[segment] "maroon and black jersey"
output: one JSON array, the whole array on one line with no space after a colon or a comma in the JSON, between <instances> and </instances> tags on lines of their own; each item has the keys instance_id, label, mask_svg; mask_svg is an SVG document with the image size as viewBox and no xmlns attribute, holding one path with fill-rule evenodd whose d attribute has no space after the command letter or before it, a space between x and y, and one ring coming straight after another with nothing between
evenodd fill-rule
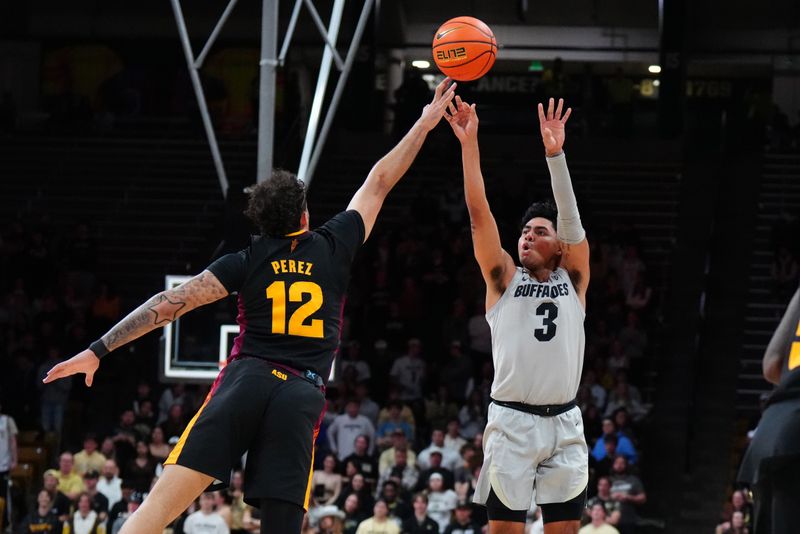
<instances>
[{"instance_id":1,"label":"maroon and black jersey","mask_svg":"<svg viewBox=\"0 0 800 534\"><path fill-rule=\"evenodd\" d=\"M278 238L254 236L248 248L219 258L208 267L230 293L238 293L238 321L240 332L234 343L230 358L242 355L257 357L300 370L310 370L327 379L334 354L338 348L343 307L354 256L366 236L363 221L358 211L350 210L338 214L316 230Z\"/></svg>"}]
</instances>

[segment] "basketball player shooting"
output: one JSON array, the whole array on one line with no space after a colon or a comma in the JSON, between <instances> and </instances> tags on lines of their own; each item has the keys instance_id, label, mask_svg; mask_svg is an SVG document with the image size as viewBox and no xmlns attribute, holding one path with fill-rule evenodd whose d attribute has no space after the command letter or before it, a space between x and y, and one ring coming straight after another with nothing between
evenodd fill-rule
<instances>
[{"instance_id":1,"label":"basketball player shooting","mask_svg":"<svg viewBox=\"0 0 800 534\"><path fill-rule=\"evenodd\" d=\"M475 104L468 105L457 96L446 117L462 146L465 198L471 221L474 253L486 284L486 317L491 328L493 361L495 370L484 440L484 461L473 500L487 507L490 534L522 534L533 497L542 510L545 534L578 533L588 481L588 450L584 438L581 412L575 402L583 364L585 337L584 326L586 293L589 280L589 247L581 222L564 154L565 126L572 109L563 112L563 98L556 107L550 98L546 114L541 103L538 107L540 127L557 210L549 203L532 203L522 218L517 252L521 268L502 247L498 229L487 200L480 165L478 141L478 119Z\"/></svg>"},{"instance_id":2,"label":"basketball player shooting","mask_svg":"<svg viewBox=\"0 0 800 534\"><path fill-rule=\"evenodd\" d=\"M387 194L407 171L428 134L439 122L454 94L455 86L447 77L436 89L433 99L398 145L376 163L346 209L315 230L310 232L305 185L288 171L274 171L270 180L254 186L246 212L261 230L247 249L219 258L204 271L178 287L161 292L137 308L88 349L49 370L45 383L82 372L89 387L102 357L129 342L176 319L195 308L238 293L240 335L236 338L227 366L220 373L202 407L192 419L165 464L163 473L140 508L125 522L120 534L160 534L205 488L218 489L228 485L232 468L245 451L249 451L245 475L245 501L261 509L261 533L299 533L309 502L314 443L323 414L325 384L339 341L341 313L354 255L370 233Z\"/></svg>"}]
</instances>

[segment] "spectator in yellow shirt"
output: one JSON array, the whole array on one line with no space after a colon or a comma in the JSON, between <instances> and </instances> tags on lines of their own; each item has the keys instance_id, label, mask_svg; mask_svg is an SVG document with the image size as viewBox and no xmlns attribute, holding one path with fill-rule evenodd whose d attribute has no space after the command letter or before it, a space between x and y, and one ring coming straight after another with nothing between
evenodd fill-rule
<instances>
[{"instance_id":1,"label":"spectator in yellow shirt","mask_svg":"<svg viewBox=\"0 0 800 534\"><path fill-rule=\"evenodd\" d=\"M107 458L102 453L98 451L98 444L96 436L92 433L87 433L84 439L83 445L84 449L74 455L74 470L77 475L82 476L89 471L96 471L101 472Z\"/></svg>"},{"instance_id":2,"label":"spectator in yellow shirt","mask_svg":"<svg viewBox=\"0 0 800 534\"><path fill-rule=\"evenodd\" d=\"M59 470L56 476L58 480L58 490L65 494L71 501L75 502L77 498L85 489L84 483L81 476L74 472L74 459L72 454L68 452L63 452L59 459Z\"/></svg>"}]
</instances>

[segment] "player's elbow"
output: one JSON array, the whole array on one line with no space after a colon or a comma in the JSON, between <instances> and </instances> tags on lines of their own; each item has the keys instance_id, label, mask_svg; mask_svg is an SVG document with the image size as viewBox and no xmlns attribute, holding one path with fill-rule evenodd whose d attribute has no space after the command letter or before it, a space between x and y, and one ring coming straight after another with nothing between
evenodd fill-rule
<instances>
[{"instance_id":1,"label":"player's elbow","mask_svg":"<svg viewBox=\"0 0 800 534\"><path fill-rule=\"evenodd\" d=\"M780 382L781 359L778 357L773 357L769 355L766 355L762 364L763 377L769 382L776 385Z\"/></svg>"}]
</instances>

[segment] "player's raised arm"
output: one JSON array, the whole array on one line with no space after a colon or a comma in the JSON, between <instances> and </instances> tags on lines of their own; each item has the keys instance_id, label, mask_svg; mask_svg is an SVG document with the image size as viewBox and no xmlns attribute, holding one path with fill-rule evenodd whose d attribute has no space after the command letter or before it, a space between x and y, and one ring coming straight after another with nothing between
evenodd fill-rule
<instances>
[{"instance_id":1,"label":"player's raised arm","mask_svg":"<svg viewBox=\"0 0 800 534\"><path fill-rule=\"evenodd\" d=\"M47 383L79 373L84 373L86 385L91 386L94 374L99 366L99 360L107 353L154 330L174 321L181 316L196 308L224 298L229 293L214 274L207 270L180 285L156 294L129 314L98 340L91 344L89 348L66 361L58 364L49 371L43 381Z\"/></svg>"},{"instance_id":2,"label":"player's raised arm","mask_svg":"<svg viewBox=\"0 0 800 534\"><path fill-rule=\"evenodd\" d=\"M550 98L546 115L542 103L538 104L538 112L542 137L548 166L551 177L551 184L558 212L557 223L558 237L562 244L562 255L561 266L568 272L584 306L590 276L589 261L589 247L581 221L563 149L565 138L565 125L571 113L571 107L562 114L564 100L559 98L557 108L554 109L554 99Z\"/></svg>"},{"instance_id":3,"label":"player's raised arm","mask_svg":"<svg viewBox=\"0 0 800 534\"><path fill-rule=\"evenodd\" d=\"M774 384L779 384L781 376L781 371L791 351L792 342L796 337L800 337L800 288L798 288L790 302L779 325L774 333L766 350L762 361L763 375L766 380Z\"/></svg>"},{"instance_id":4,"label":"player's raised arm","mask_svg":"<svg viewBox=\"0 0 800 534\"><path fill-rule=\"evenodd\" d=\"M464 179L465 200L470 217L474 252L487 286L487 308L492 306L503 293L515 272L515 265L513 259L502 247L497 225L489 206L485 191L484 182L480 166L480 157L477 134L479 122L474 104L470 105L461 101L460 97L456 97L456 104L450 106L450 114L445 116L461 144Z\"/></svg>"},{"instance_id":5,"label":"player's raised arm","mask_svg":"<svg viewBox=\"0 0 800 534\"><path fill-rule=\"evenodd\" d=\"M449 78L445 78L436 88L432 102L425 106L420 117L399 143L373 166L365 181L352 198L347 209L358 211L363 219L365 230L365 241L369 235L384 201L389 192L406 172L416 157L428 133L439 123L448 103L452 100L456 86Z\"/></svg>"}]
</instances>

